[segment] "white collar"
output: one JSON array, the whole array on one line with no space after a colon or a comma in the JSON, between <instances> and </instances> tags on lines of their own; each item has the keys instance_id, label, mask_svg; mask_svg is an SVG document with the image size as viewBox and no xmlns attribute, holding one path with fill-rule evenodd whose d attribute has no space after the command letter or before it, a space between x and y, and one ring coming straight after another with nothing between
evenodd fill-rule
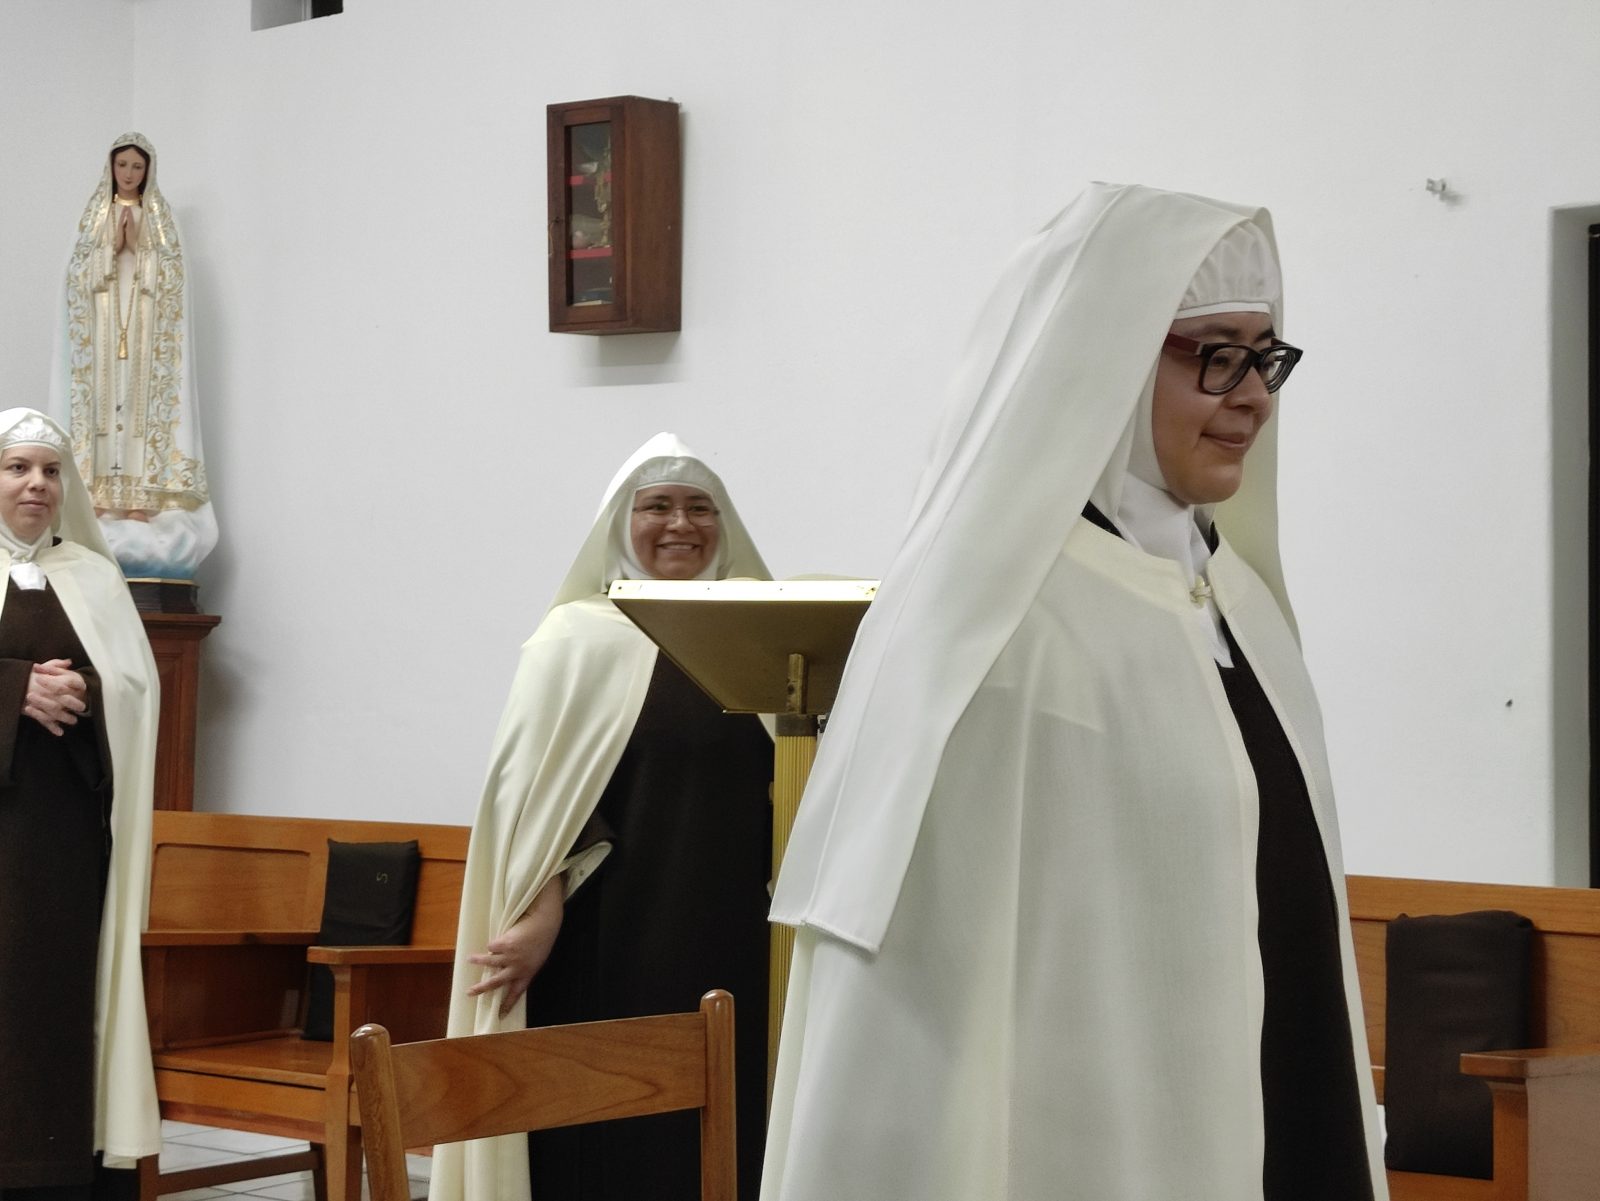
<instances>
[{"instance_id":1,"label":"white collar","mask_svg":"<svg viewBox=\"0 0 1600 1201\"><path fill-rule=\"evenodd\" d=\"M1212 552L1200 528L1200 522L1207 517L1204 511L1178 501L1171 493L1130 473L1124 477L1114 523L1128 541L1145 552L1177 563L1184 572L1186 581L1201 599L1196 606L1196 613L1203 617L1214 660L1223 666L1233 667L1231 655L1221 628L1221 618L1203 576Z\"/></svg>"},{"instance_id":2,"label":"white collar","mask_svg":"<svg viewBox=\"0 0 1600 1201\"><path fill-rule=\"evenodd\" d=\"M38 553L52 544L53 534L48 528L31 543L25 542L16 535L4 521L0 519L0 547L10 552L11 558L10 575L16 582L19 589L32 591L45 589L46 583L45 572L35 560Z\"/></svg>"}]
</instances>

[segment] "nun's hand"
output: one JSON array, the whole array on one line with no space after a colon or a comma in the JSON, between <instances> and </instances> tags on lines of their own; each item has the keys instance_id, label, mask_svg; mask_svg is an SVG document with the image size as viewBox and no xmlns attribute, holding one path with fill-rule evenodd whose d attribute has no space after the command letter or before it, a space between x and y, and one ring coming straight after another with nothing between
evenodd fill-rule
<instances>
[{"instance_id":1,"label":"nun's hand","mask_svg":"<svg viewBox=\"0 0 1600 1201\"><path fill-rule=\"evenodd\" d=\"M65 727L76 724L77 716L87 710L87 686L81 674L71 669L71 660L55 659L34 665L21 711L22 716L31 717L52 734L62 736Z\"/></svg>"},{"instance_id":2,"label":"nun's hand","mask_svg":"<svg viewBox=\"0 0 1600 1201\"><path fill-rule=\"evenodd\" d=\"M559 875L552 878L539 892L526 914L501 935L491 940L484 953L469 956L469 962L488 969L488 975L467 991L470 997L504 988L499 1007L499 1016L504 1019L527 990L533 978L546 962L558 935L564 910L565 886Z\"/></svg>"}]
</instances>

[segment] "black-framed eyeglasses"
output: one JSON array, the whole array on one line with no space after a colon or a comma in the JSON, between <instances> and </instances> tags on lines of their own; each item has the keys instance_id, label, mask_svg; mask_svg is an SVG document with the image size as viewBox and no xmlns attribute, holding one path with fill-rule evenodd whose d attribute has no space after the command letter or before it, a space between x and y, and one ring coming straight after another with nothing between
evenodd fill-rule
<instances>
[{"instance_id":1,"label":"black-framed eyeglasses","mask_svg":"<svg viewBox=\"0 0 1600 1201\"><path fill-rule=\"evenodd\" d=\"M675 504L663 498L635 506L632 510L634 514L651 523L667 524L676 512L682 512L688 521L697 526L711 526L717 523L721 511L710 502L703 500L690 501L683 504Z\"/></svg>"},{"instance_id":2,"label":"black-framed eyeglasses","mask_svg":"<svg viewBox=\"0 0 1600 1201\"><path fill-rule=\"evenodd\" d=\"M1287 379L1302 356L1303 350L1280 341L1263 350L1236 344L1203 343L1169 332L1164 341L1165 347L1201 358L1199 385L1203 392L1214 395L1226 394L1238 386L1250 370L1257 369L1268 393L1275 393Z\"/></svg>"}]
</instances>

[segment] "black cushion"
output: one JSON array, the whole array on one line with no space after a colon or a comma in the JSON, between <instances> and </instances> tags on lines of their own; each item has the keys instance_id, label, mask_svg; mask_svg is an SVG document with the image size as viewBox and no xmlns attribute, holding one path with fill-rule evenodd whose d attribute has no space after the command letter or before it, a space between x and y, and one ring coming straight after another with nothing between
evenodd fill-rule
<instances>
[{"instance_id":1,"label":"black cushion","mask_svg":"<svg viewBox=\"0 0 1600 1201\"><path fill-rule=\"evenodd\" d=\"M1533 943L1533 923L1517 914L1498 910L1444 916L1398 917L1387 926L1387 1002L1385 1096L1387 1139L1384 1161L1392 1169L1492 1179L1492 1097L1486 1082L1460 1073L1459 1057L1466 1052L1524 1048L1530 1041L1530 966Z\"/></svg>"},{"instance_id":2,"label":"black cushion","mask_svg":"<svg viewBox=\"0 0 1600 1201\"><path fill-rule=\"evenodd\" d=\"M329 840L328 865L319 946L405 945L410 939L421 859L418 842L346 843ZM333 978L326 965L312 965L309 978L308 1003L303 1038L330 1042L333 1037Z\"/></svg>"}]
</instances>

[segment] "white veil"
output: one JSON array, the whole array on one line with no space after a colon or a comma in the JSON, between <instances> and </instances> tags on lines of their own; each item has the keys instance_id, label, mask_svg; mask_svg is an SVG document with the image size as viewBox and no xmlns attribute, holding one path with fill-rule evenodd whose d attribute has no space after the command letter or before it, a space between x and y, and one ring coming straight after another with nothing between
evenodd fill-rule
<instances>
[{"instance_id":1,"label":"white veil","mask_svg":"<svg viewBox=\"0 0 1600 1201\"><path fill-rule=\"evenodd\" d=\"M663 431L646 440L624 463L607 486L594 523L551 603L551 608L605 591L613 579L621 578L622 560L619 538L625 543L626 518L637 490L650 483L679 482L702 487L710 494L719 510L720 538L715 578L742 577L766 579L771 576L733 504L719 475L673 433Z\"/></svg>"},{"instance_id":2,"label":"white veil","mask_svg":"<svg viewBox=\"0 0 1600 1201\"><path fill-rule=\"evenodd\" d=\"M949 733L1030 606L1063 540L1101 479L1122 476L1140 400L1150 382L1163 337L1198 267L1230 228L1252 221L1272 240L1266 211L1137 186L1095 184L1018 250L985 307L953 385L946 423L919 490L910 528L860 629L798 818L774 898L773 920L815 927L873 952L881 945L921 823L922 815ZM1293 628L1276 546L1276 423L1269 423L1257 438L1243 488L1216 511L1231 544L1269 586Z\"/></svg>"}]
</instances>

